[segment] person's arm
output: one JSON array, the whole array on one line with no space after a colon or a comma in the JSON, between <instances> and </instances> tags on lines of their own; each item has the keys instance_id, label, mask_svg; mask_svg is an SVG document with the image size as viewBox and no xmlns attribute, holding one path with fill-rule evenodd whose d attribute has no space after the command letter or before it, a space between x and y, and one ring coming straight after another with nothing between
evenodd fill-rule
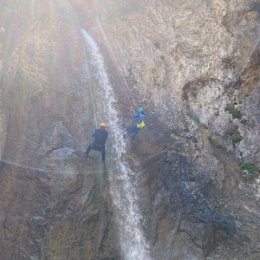
<instances>
[{"instance_id":1,"label":"person's arm","mask_svg":"<svg viewBox=\"0 0 260 260\"><path fill-rule=\"evenodd\" d=\"M133 114L134 119L135 118L138 118L139 117L139 113L137 113Z\"/></svg>"},{"instance_id":2,"label":"person's arm","mask_svg":"<svg viewBox=\"0 0 260 260\"><path fill-rule=\"evenodd\" d=\"M105 143L107 140L108 136L108 132L106 132Z\"/></svg>"},{"instance_id":3,"label":"person's arm","mask_svg":"<svg viewBox=\"0 0 260 260\"><path fill-rule=\"evenodd\" d=\"M94 138L95 138L96 130L96 128L92 133L91 137L92 136Z\"/></svg>"}]
</instances>

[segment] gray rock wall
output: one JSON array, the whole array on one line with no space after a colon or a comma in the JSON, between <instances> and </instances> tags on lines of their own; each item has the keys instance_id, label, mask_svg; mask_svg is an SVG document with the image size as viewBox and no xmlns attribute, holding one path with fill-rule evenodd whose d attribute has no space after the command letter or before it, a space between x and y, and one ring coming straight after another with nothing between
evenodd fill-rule
<instances>
[{"instance_id":1,"label":"gray rock wall","mask_svg":"<svg viewBox=\"0 0 260 260\"><path fill-rule=\"evenodd\" d=\"M112 203L109 193L109 183L103 174L104 170L95 159L93 164L86 163L81 157L94 124L90 100L83 69L84 58L82 41L79 31L80 26L86 27L99 43L104 54L113 85L118 96L118 109L125 121L130 117L131 108L123 87L127 87L133 105L143 104L146 111L146 127L130 145L126 158L139 173L133 179L139 190L140 205L145 219L144 228L154 259L226 259L245 259L254 260L259 258L259 168L252 174L249 167L242 168L243 162L259 166L259 4L254 0L210 1L154 1L45 1L2 1L0 13L0 74L1 78L0 109L0 153L2 160L0 171L0 259L120 259L116 225L113 221ZM106 39L97 22L97 17L102 25Z\"/></svg>"},{"instance_id":2,"label":"gray rock wall","mask_svg":"<svg viewBox=\"0 0 260 260\"><path fill-rule=\"evenodd\" d=\"M116 229L112 227L108 190L103 174L103 168L93 167L84 161L83 154L94 126L89 90L87 85L84 68L85 58L82 38L77 15L67 1L51 1L1 1L0 32L1 85L0 102L0 154L1 158L0 173L0 259L12 260L17 259L101 259L118 253L116 241Z\"/></svg>"},{"instance_id":3,"label":"gray rock wall","mask_svg":"<svg viewBox=\"0 0 260 260\"><path fill-rule=\"evenodd\" d=\"M154 259L257 259L259 246L256 237L259 232L259 158L259 122L258 118L259 100L259 5L256 1L177 1L141 1L137 6L133 1L122 8L118 5L112 12L99 17L106 36L95 23L91 28L107 52L108 63L113 67L119 69L120 73L127 81L127 87L134 105L143 104L147 113L147 127L137 140L132 142L131 148L134 165L146 165L139 177L141 201L148 225L147 232L153 246ZM123 100L123 116L129 116L129 101ZM254 177L243 167L244 163L254 165L255 169ZM122 82L116 84L119 92L124 87ZM118 65L114 64L113 59L117 60Z\"/></svg>"}]
</instances>

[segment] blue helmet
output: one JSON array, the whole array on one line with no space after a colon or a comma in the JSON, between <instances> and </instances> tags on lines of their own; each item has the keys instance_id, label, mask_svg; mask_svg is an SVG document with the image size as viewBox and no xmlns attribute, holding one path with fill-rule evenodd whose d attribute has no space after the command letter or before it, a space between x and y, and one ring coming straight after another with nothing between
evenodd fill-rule
<instances>
[{"instance_id":1,"label":"blue helmet","mask_svg":"<svg viewBox=\"0 0 260 260\"><path fill-rule=\"evenodd\" d=\"M138 109L138 113L144 113L144 108L143 107L139 107Z\"/></svg>"}]
</instances>

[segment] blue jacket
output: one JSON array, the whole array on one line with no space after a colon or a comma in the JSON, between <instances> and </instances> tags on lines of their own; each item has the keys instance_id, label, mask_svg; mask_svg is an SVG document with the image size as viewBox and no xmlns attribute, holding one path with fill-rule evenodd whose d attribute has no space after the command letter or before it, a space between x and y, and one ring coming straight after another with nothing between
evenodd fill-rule
<instances>
[{"instance_id":1,"label":"blue jacket","mask_svg":"<svg viewBox=\"0 0 260 260\"><path fill-rule=\"evenodd\" d=\"M136 120L137 120L137 124L139 124L144 120L145 116L145 115L140 113L136 113L133 115Z\"/></svg>"}]
</instances>

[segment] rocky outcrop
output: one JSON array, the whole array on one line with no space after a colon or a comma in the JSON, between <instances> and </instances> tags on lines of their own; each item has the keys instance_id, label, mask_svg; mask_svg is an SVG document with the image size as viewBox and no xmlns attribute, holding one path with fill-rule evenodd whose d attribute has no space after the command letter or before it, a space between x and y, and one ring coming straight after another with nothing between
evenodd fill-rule
<instances>
[{"instance_id":1,"label":"rocky outcrop","mask_svg":"<svg viewBox=\"0 0 260 260\"><path fill-rule=\"evenodd\" d=\"M131 151L137 156L129 159L138 166L147 165L139 170L146 174L136 177L140 183L141 202L149 226L147 230L153 246L155 259L172 259L172 255L177 259L255 259L259 257L259 246L256 238L259 233L259 136L259 103L259 5L254 1L141 1L137 6L133 0L124 10L119 6L108 19L105 15L100 19L101 27L94 24L91 28L107 53L107 61L128 83L121 81L117 84L119 93L123 87L127 87L134 105L143 104L147 111L147 128L137 141L132 142ZM129 101L120 98L123 116L128 116Z\"/></svg>"},{"instance_id":2,"label":"rocky outcrop","mask_svg":"<svg viewBox=\"0 0 260 260\"><path fill-rule=\"evenodd\" d=\"M259 40L256 35L259 30L257 21L259 14L258 5L253 1L248 1L244 3L237 1L197 1L193 3L186 1L150 1L145 7L132 11L122 18L115 17L112 25L104 25L110 45L120 65L121 72L131 83L130 91L135 95L136 103L144 103L151 109L162 114L170 127L184 129L188 127L192 132L197 124L203 124L213 132L223 137L230 126L228 121L232 121L232 116L225 109L228 104L234 105L241 110L249 95L255 96L259 94L257 88L259 80L259 66L257 61L259 57ZM236 149L236 154L242 152L242 141ZM247 132L246 128L236 122L236 126L241 128L241 132ZM233 150L232 143L225 140L229 150ZM241 111L242 115L246 113L253 116L255 113ZM243 157L248 160L254 160L255 157ZM251 119L257 122L257 117ZM257 127L252 132L257 132Z\"/></svg>"}]
</instances>

